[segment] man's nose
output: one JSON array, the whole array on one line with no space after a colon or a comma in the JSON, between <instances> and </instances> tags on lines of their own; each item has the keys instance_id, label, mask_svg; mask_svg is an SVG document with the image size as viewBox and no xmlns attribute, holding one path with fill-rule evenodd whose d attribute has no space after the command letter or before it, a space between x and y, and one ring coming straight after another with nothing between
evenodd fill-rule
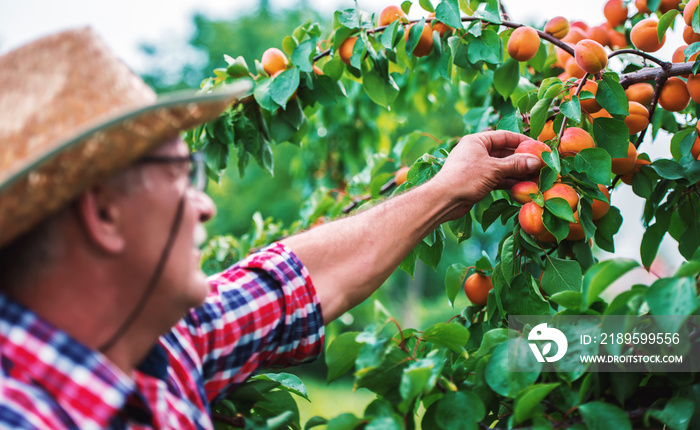
<instances>
[{"instance_id":1,"label":"man's nose","mask_svg":"<svg viewBox=\"0 0 700 430\"><path fill-rule=\"evenodd\" d=\"M193 190L195 194L194 198L194 202L195 206L199 213L199 218L200 222L205 222L209 220L215 216L216 212L216 207L214 203L210 197L203 191Z\"/></svg>"}]
</instances>

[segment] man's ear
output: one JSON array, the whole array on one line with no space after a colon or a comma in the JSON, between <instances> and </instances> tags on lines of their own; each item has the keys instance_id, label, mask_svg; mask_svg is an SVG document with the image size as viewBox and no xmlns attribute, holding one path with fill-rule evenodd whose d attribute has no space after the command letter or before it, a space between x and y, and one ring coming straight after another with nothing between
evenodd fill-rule
<instances>
[{"instance_id":1,"label":"man's ear","mask_svg":"<svg viewBox=\"0 0 700 430\"><path fill-rule=\"evenodd\" d=\"M85 192L76 202L76 210L88 240L94 245L101 250L108 253L119 253L125 248L126 242L122 229L122 212L116 199L113 198L114 194L101 187L95 187Z\"/></svg>"}]
</instances>

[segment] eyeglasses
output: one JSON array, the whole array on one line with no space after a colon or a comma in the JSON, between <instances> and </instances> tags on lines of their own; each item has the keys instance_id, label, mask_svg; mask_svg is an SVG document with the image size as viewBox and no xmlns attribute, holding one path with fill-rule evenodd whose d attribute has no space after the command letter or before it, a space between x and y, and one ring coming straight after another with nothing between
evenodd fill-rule
<instances>
[{"instance_id":1,"label":"eyeglasses","mask_svg":"<svg viewBox=\"0 0 700 430\"><path fill-rule=\"evenodd\" d=\"M188 174L189 184L193 189L200 191L205 191L207 186L208 180L206 173L206 166L204 157L201 152L197 152L184 156L147 156L140 158L137 162L137 164L160 164L181 163L190 162L190 169Z\"/></svg>"}]
</instances>

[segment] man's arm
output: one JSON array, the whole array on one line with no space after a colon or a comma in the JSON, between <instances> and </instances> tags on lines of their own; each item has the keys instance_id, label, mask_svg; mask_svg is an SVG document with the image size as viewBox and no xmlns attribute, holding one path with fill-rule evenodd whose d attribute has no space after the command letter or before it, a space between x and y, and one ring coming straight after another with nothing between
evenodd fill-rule
<instances>
[{"instance_id":1,"label":"man's arm","mask_svg":"<svg viewBox=\"0 0 700 430\"><path fill-rule=\"evenodd\" d=\"M517 181L513 179L537 172L540 167L540 159L531 155L512 153L520 142L530 138L518 134L502 131L494 131L464 137L451 153L442 169L433 179L422 185L359 214L332 222L283 240L308 269L320 300L325 322L328 323L364 300L382 284L412 249L428 234L442 223L465 215L473 205L495 188L505 188Z\"/></svg>"}]
</instances>

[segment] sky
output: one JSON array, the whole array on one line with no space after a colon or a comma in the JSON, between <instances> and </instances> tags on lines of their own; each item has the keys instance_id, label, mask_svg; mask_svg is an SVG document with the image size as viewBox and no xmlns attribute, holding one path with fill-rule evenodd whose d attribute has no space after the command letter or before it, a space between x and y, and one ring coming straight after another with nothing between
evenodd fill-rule
<instances>
[{"instance_id":1,"label":"sky","mask_svg":"<svg viewBox=\"0 0 700 430\"><path fill-rule=\"evenodd\" d=\"M186 42L193 30L191 18L196 11L217 18L234 17L256 7L258 0L171 0L165 1L145 0L25 0L16 1L0 0L0 54L37 38L54 32L79 26L90 25L102 36L110 47L131 67L138 72L146 70L143 57L139 52L138 46L144 42L156 42L165 38L178 38ZM513 21L536 25L540 25L553 16L563 16L570 20L582 20L593 26L604 22L603 10L604 0L502 0ZM640 214L643 201L632 193L630 187L625 186L613 193L614 202L624 209L623 216L631 221L624 223L617 239L618 249L616 255L639 259L639 246L641 235L636 217ZM307 3L330 15L334 10L354 7L354 2L349 0L307 0ZM652 145L644 143L644 149L654 158L668 155L668 138L663 136ZM358 0L359 7L363 10L378 13L385 5L400 4L401 0ZM675 242L667 238L662 252L674 267L681 261ZM659 57L670 60L672 49L682 43L680 34L670 34L665 47L657 53ZM269 0L273 7L282 8L292 6L297 0ZM410 16L415 18L420 9L416 0Z\"/></svg>"}]
</instances>

